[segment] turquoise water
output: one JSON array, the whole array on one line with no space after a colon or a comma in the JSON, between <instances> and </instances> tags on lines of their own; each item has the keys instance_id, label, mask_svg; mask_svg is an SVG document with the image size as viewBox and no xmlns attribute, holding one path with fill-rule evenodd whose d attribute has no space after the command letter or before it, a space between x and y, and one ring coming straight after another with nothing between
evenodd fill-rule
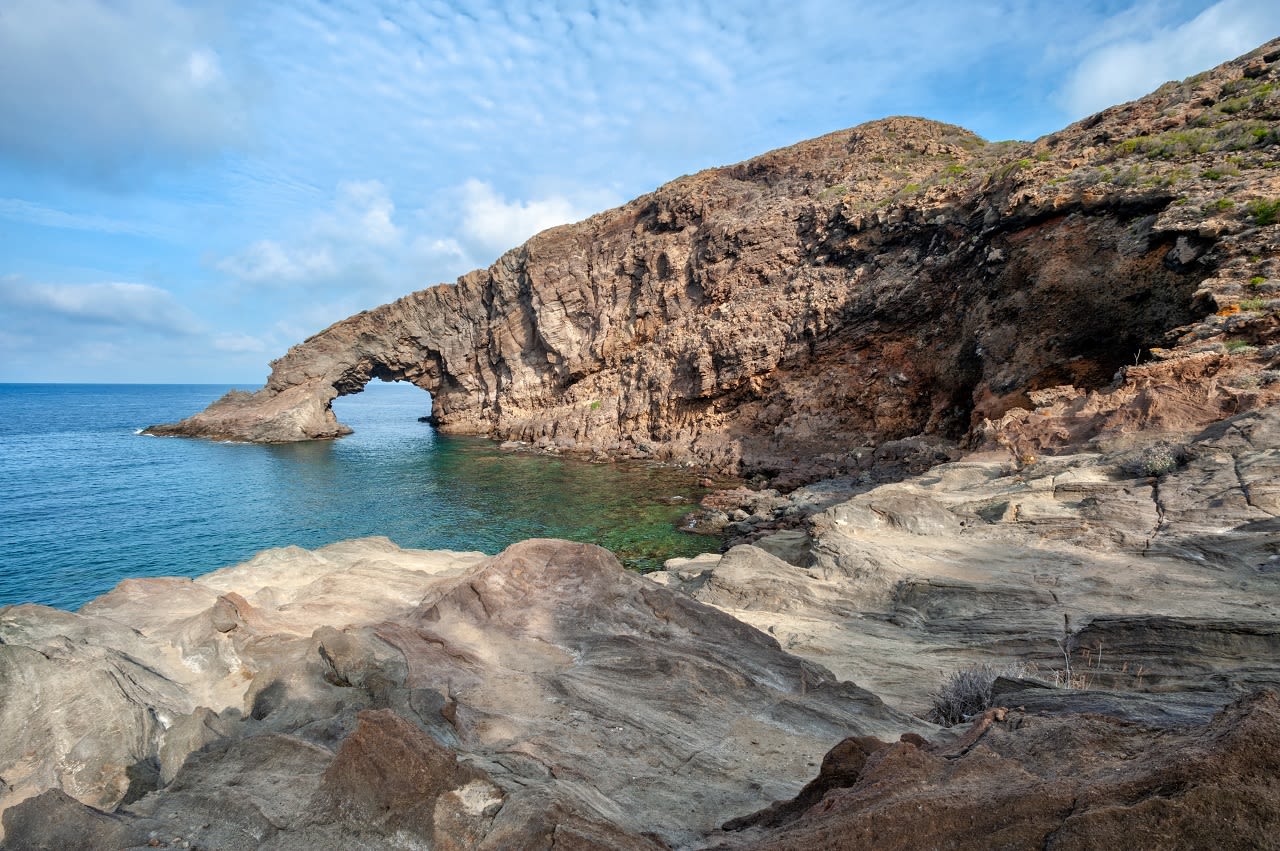
<instances>
[{"instance_id":1,"label":"turquoise water","mask_svg":"<svg viewBox=\"0 0 1280 851\"><path fill-rule=\"evenodd\" d=\"M628 566L648 570L669 557L719 549L719 540L677 532L674 523L702 495L692 473L640 464L595 464L553 457L502 453L489 440L441 435L416 419L429 411L430 397L413 386L374 383L361 395L336 400L335 411L357 433L333 442L264 446L141 436L134 432L153 423L174 421L201 409L231 387L204 385L66 385L0 384L0 605L29 601L73 609L128 577L167 575L195 576L246 559L261 549L292 544L313 547L352 537L383 534L405 547L482 550L491 554L522 538L551 536L601 544L617 553Z\"/></svg>"}]
</instances>

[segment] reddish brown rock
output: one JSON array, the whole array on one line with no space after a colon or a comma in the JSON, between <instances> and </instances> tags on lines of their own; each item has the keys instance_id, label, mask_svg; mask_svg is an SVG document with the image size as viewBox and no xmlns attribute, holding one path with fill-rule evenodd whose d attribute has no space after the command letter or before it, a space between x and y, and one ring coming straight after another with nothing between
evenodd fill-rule
<instances>
[{"instance_id":1,"label":"reddish brown rock","mask_svg":"<svg viewBox=\"0 0 1280 851\"><path fill-rule=\"evenodd\" d=\"M1017 443L1043 451L1118 429L1199 426L1277 398L1280 388L1265 371L1276 358L1277 320L1271 303L1280 293L1280 229L1257 217L1247 203L1280 197L1275 161L1278 72L1272 43L1239 60L1092 117L1032 143L988 143L960 128L914 118L888 118L675 181L614 210L539 234L484 269L344 320L289 350L257 394L233 394L177 425L152 427L151 433L267 441L330 438L345 432L328 407L336 395L358 392L372 378L408 380L431 392L440 429L583 451L685 461L724 471L783 475L786 484L882 465L909 474L945 459L954 441ZM1044 414L1033 415L1035 393L1069 385ZM919 435L924 441L885 449L886 444Z\"/></svg>"},{"instance_id":2,"label":"reddish brown rock","mask_svg":"<svg viewBox=\"0 0 1280 851\"><path fill-rule=\"evenodd\" d=\"M345 740L325 774L311 806L321 822L336 821L357 825L364 830L387 834L406 833L431 841L437 832L437 810L444 810L444 820L455 832L483 835L484 831L466 823L465 815L488 822L502 805L503 794L482 772L457 763L456 754L389 710L360 712L359 725Z\"/></svg>"},{"instance_id":3,"label":"reddish brown rock","mask_svg":"<svg viewBox=\"0 0 1280 851\"><path fill-rule=\"evenodd\" d=\"M728 839L718 848L814 851L857 849L1055 849L1273 849L1280 831L1280 699L1269 690L1236 701L1205 727L1179 730L1152 729L1095 716L1040 717L1011 713L965 749L921 747L919 742L879 743L843 742L825 758L820 776L804 790L825 789L823 798L797 813L802 799L726 826L752 828L751 835Z\"/></svg>"}]
</instances>

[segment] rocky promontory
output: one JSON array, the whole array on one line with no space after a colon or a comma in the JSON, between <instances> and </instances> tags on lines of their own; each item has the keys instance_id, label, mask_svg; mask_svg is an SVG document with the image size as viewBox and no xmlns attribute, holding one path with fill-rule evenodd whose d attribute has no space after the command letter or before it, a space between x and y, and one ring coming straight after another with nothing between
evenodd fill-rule
<instances>
[{"instance_id":1,"label":"rocky promontory","mask_svg":"<svg viewBox=\"0 0 1280 851\"><path fill-rule=\"evenodd\" d=\"M888 118L675 181L620 208L538 235L485 269L341 321L288 351L258 393L233 393L185 421L149 432L267 442L340 437L330 403L376 379L410 381L432 393L437 427L563 451L656 459L772 478L773 489L714 493L688 522L733 536L732 546L640 576L598 546L530 540L496 554L404 550L381 538L271 551L205 577L129 580L74 613L31 605L0 608L0 823L4 848L424 849L1273 848L1280 833L1280 137L1280 40L1245 56L1029 143L990 143L959 128L913 118Z\"/></svg>"},{"instance_id":2,"label":"rocky promontory","mask_svg":"<svg viewBox=\"0 0 1280 851\"><path fill-rule=\"evenodd\" d=\"M541 233L488 267L343 320L288 351L259 392L233 394L179 424L153 427L149 432L267 442L328 438L344 434L329 405L375 378L409 381L430 392L440 429L577 451L687 462L721 471L775 475L792 484L866 468L877 452L902 455L915 472L962 448L1008 442L1027 452L1057 451L1107 431L1200 426L1280 396L1270 368L1276 357L1280 183L1276 166L1280 129L1280 40L1228 64L1113 108L1031 143L988 142L961 128L915 118L888 118L674 181L619 208Z\"/></svg>"}]
</instances>

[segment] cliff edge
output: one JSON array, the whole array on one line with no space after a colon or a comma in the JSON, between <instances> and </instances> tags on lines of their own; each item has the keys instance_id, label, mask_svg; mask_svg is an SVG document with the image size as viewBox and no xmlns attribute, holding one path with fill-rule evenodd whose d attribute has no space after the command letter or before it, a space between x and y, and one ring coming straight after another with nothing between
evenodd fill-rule
<instances>
[{"instance_id":1,"label":"cliff edge","mask_svg":"<svg viewBox=\"0 0 1280 851\"><path fill-rule=\"evenodd\" d=\"M614 210L538 234L488 267L348 318L301 343L275 362L267 386L252 394L232 394L191 418L147 432L267 442L330 438L347 433L329 408L334 397L360 391L371 378L409 381L430 392L439 429L570 450L688 462L725 472L787 474L798 481L857 470L873 447L915 436L946 449L1001 442L1048 451L1130 428L1195 428L1274 399L1280 240L1280 39L1236 60L1103 112L1031 143L988 142L961 128L915 118L887 118L677 180Z\"/></svg>"}]
</instances>

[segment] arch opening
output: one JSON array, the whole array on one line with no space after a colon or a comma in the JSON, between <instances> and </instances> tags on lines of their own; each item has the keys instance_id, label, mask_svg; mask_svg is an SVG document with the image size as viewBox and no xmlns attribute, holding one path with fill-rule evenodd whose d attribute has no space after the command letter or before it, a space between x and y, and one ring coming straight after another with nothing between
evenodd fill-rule
<instances>
[{"instance_id":1,"label":"arch opening","mask_svg":"<svg viewBox=\"0 0 1280 851\"><path fill-rule=\"evenodd\" d=\"M339 394L331 403L332 412L339 422L349 427L357 434L368 436L391 433L403 435L426 429L434 430L434 397L430 392L403 378L382 377L376 375L373 379Z\"/></svg>"}]
</instances>

